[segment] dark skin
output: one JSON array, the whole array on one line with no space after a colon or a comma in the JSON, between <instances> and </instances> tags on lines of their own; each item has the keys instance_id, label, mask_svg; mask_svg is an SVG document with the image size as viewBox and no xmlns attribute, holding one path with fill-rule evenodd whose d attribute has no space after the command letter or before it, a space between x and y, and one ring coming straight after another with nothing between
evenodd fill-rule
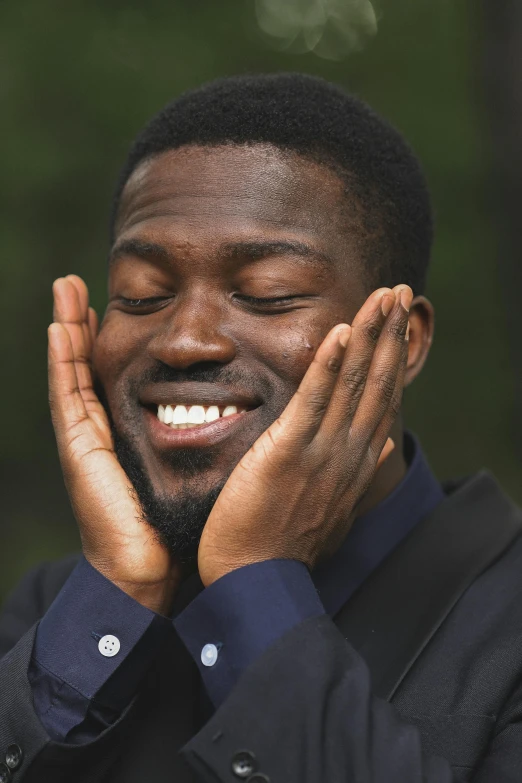
<instances>
[{"instance_id":1,"label":"dark skin","mask_svg":"<svg viewBox=\"0 0 522 783\"><path fill-rule=\"evenodd\" d=\"M181 568L143 521L138 502L114 455L105 414L92 388L90 358L105 392L116 429L136 444L156 494L174 497L177 492L204 493L229 478L206 523L198 554L199 573L206 586L235 568L272 557L293 557L311 567L338 548L355 517L380 502L402 478L406 469L402 451L387 439L402 442L402 425L399 412L402 389L416 377L426 358L433 334L433 310L428 301L403 285L370 293L361 258L362 232L344 207L342 185L336 175L319 164L259 144L251 147L188 148L165 153L139 166L125 187L118 217L109 278L109 304L98 336L85 284L73 275L55 282L55 322L50 329L50 380L51 406L64 473L81 532L86 557L105 575L146 606L167 613L181 577ZM162 440L154 414L157 404L222 402L239 398L248 410L227 434L202 447L212 450L212 463L192 477L176 470L167 458L174 446ZM182 373L217 367L217 382L147 383L147 372L164 365ZM254 302L252 298L278 301Z\"/></svg>"}]
</instances>

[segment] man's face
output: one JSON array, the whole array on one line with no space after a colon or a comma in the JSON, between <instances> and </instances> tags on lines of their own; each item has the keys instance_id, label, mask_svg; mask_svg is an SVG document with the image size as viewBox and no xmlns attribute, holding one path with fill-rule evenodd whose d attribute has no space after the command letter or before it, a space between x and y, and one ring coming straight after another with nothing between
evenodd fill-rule
<instances>
[{"instance_id":1,"label":"man's face","mask_svg":"<svg viewBox=\"0 0 522 783\"><path fill-rule=\"evenodd\" d=\"M299 385L321 341L335 323L351 321L367 295L358 249L360 235L349 225L341 181L325 167L264 145L207 148L193 147L164 153L139 166L127 183L122 197L109 275L109 303L94 351L95 372L113 422L118 455L147 507L148 516L172 550L193 550L209 511L225 481L246 451L282 412ZM237 406L238 413L201 427L175 428L158 420L158 405L213 406ZM181 538L175 531L178 525L185 529Z\"/></svg>"}]
</instances>

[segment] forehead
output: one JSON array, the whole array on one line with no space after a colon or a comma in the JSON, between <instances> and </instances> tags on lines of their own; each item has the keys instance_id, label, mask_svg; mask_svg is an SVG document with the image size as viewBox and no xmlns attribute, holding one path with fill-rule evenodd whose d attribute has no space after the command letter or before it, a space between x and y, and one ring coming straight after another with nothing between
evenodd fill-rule
<instances>
[{"instance_id":1,"label":"forehead","mask_svg":"<svg viewBox=\"0 0 522 783\"><path fill-rule=\"evenodd\" d=\"M116 226L116 240L143 235L152 241L160 234L164 239L196 248L269 235L274 240L285 238L308 242L320 253L344 264L350 261L349 230L342 208L343 184L337 175L324 166L292 153L283 152L270 146L258 145L245 146L232 145L206 148L196 146L165 152L137 166L123 190Z\"/></svg>"}]
</instances>

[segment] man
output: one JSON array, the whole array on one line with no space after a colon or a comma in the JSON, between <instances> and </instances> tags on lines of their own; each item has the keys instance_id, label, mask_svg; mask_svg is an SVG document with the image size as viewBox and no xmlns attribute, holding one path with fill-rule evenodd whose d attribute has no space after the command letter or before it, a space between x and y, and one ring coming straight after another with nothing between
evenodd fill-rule
<instances>
[{"instance_id":1,"label":"man","mask_svg":"<svg viewBox=\"0 0 522 783\"><path fill-rule=\"evenodd\" d=\"M99 334L84 282L72 274L54 284L55 316L49 331L50 402L63 471L82 539L83 555L33 570L9 598L1 622L0 781L196 781L410 783L504 783L522 779L522 518L486 472L443 490L432 474L415 439L402 431L401 394L421 370L433 337L433 309L423 293L432 237L431 207L419 165L401 137L362 103L319 79L288 74L224 79L181 97L152 120L130 151L115 197L109 274L109 302Z\"/></svg>"}]
</instances>

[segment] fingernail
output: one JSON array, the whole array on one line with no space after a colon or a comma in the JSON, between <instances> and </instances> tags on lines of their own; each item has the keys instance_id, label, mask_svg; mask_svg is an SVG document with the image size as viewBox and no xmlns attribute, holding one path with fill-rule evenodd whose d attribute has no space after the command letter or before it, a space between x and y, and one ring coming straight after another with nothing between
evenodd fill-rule
<instances>
[{"instance_id":1,"label":"fingernail","mask_svg":"<svg viewBox=\"0 0 522 783\"><path fill-rule=\"evenodd\" d=\"M408 323L405 335L405 340L407 341L409 340L410 330L410 322L408 322Z\"/></svg>"},{"instance_id":2,"label":"fingernail","mask_svg":"<svg viewBox=\"0 0 522 783\"><path fill-rule=\"evenodd\" d=\"M409 312L412 299L412 293L409 288L405 288L400 290L400 300L401 304L406 311Z\"/></svg>"},{"instance_id":3,"label":"fingernail","mask_svg":"<svg viewBox=\"0 0 522 783\"><path fill-rule=\"evenodd\" d=\"M384 317L387 317L391 311L395 302L395 296L391 293L385 293L381 300L381 309Z\"/></svg>"},{"instance_id":4,"label":"fingernail","mask_svg":"<svg viewBox=\"0 0 522 783\"><path fill-rule=\"evenodd\" d=\"M350 337L351 332L351 328L343 328L338 334L338 336L339 342L343 348L346 348L348 342Z\"/></svg>"}]
</instances>

